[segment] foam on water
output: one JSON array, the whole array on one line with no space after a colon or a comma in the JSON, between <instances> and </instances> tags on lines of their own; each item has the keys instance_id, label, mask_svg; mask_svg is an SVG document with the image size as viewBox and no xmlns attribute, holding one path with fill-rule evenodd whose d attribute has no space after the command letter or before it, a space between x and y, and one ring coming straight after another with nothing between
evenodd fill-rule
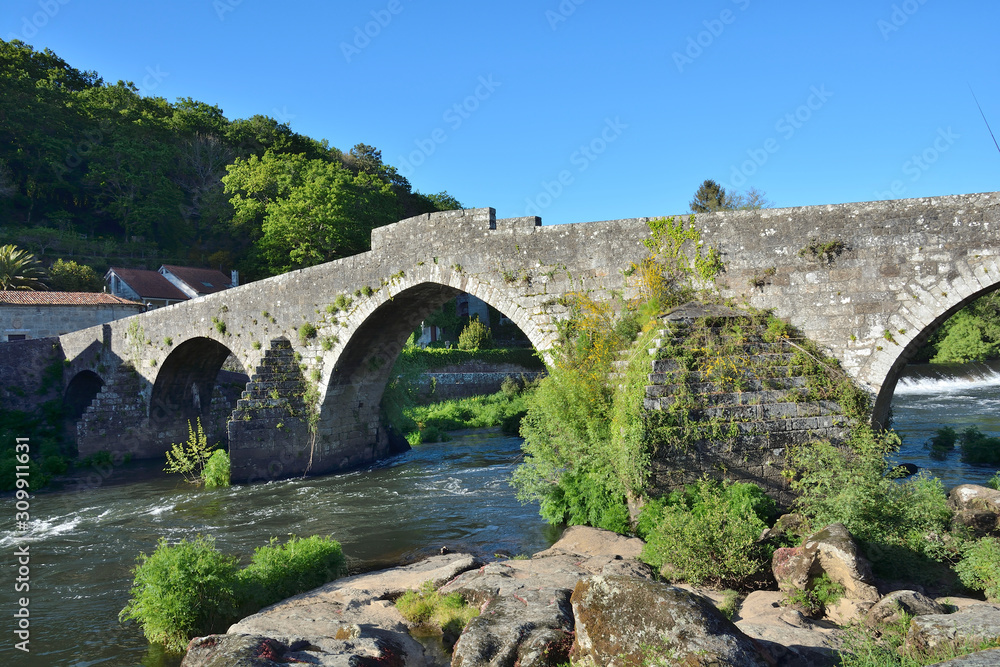
<instances>
[{"instance_id":1,"label":"foam on water","mask_svg":"<svg viewBox=\"0 0 1000 667\"><path fill-rule=\"evenodd\" d=\"M965 375L949 375L943 374L931 376L909 377L901 377L894 391L895 394L930 394L953 393L974 389L1000 387L1000 372L988 367L983 367L976 369Z\"/></svg>"}]
</instances>

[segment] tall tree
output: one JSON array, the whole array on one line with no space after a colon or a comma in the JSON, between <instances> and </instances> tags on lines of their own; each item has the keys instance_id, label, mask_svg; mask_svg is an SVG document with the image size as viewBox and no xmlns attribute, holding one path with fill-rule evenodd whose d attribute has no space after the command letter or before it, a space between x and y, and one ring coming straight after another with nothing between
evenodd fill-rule
<instances>
[{"instance_id":1,"label":"tall tree","mask_svg":"<svg viewBox=\"0 0 1000 667\"><path fill-rule=\"evenodd\" d=\"M43 267L33 255L9 243L8 245L0 247L0 290L47 290L46 279L46 274Z\"/></svg>"},{"instance_id":2,"label":"tall tree","mask_svg":"<svg viewBox=\"0 0 1000 667\"><path fill-rule=\"evenodd\" d=\"M700 186L696 192L690 204L692 212L699 213L709 212L721 210L728 208L728 203L725 189L715 181L707 178Z\"/></svg>"}]
</instances>

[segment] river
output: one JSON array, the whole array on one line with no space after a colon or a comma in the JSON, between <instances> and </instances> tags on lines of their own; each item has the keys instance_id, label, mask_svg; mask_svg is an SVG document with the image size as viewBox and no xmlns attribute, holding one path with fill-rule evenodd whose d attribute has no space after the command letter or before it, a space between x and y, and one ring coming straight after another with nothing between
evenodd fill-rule
<instances>
[{"instance_id":1,"label":"river","mask_svg":"<svg viewBox=\"0 0 1000 667\"><path fill-rule=\"evenodd\" d=\"M197 489L161 472L161 463L134 463L90 474L91 489L42 492L31 498L31 523L28 532L0 531L0 550L5 556L11 582L15 577L14 549L28 544L31 556L30 572L31 655L14 650L9 629L0 645L0 665L173 667L179 663L148 646L136 624L120 625L116 616L127 600L132 568L139 552L151 553L161 535L173 541L201 533L213 535L220 550L246 557L273 536L328 534L340 541L354 571L420 558L444 547L482 554L528 554L546 547L557 535L539 518L536 506L519 504L507 482L520 454L520 439L480 432L461 435L446 443L428 444L373 466L343 474L213 490ZM960 483L984 483L996 470L961 463L957 450L944 461L931 460L924 445L939 427L949 425L959 430L975 423L985 433L1000 434L1000 363L957 366L910 366L898 384L893 402L893 424L904 440L896 460L915 463L943 480L946 489ZM8 619L14 596L6 592L2 598Z\"/></svg>"},{"instance_id":2,"label":"river","mask_svg":"<svg viewBox=\"0 0 1000 667\"><path fill-rule=\"evenodd\" d=\"M213 535L220 550L247 558L271 537L330 535L340 542L352 569L361 570L414 559L437 552L442 546L490 556L496 553L529 554L547 547L558 535L539 518L537 505L520 505L507 481L520 453L520 439L487 432L461 435L446 443L426 444L374 466L342 474L212 490L191 488L177 476L160 473L163 464L135 463L97 473L103 483L88 490L37 493L31 500L31 528L25 533L0 532L0 548L12 583L15 576L14 549L27 544L30 552L30 655L13 649L12 621L5 621L0 651L0 665L65 666L133 666L166 667L180 663L149 647L136 624L119 625L117 614L127 601L133 565L139 552L151 553L161 535L173 541L201 533ZM11 618L14 596L5 592L2 598L5 617Z\"/></svg>"}]
</instances>

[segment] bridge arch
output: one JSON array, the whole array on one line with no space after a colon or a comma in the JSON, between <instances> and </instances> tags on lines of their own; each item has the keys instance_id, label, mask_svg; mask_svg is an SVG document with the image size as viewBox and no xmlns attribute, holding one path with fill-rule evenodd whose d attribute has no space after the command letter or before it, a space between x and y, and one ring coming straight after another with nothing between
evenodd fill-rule
<instances>
[{"instance_id":1,"label":"bridge arch","mask_svg":"<svg viewBox=\"0 0 1000 667\"><path fill-rule=\"evenodd\" d=\"M476 296L506 316L525 334L536 349L543 350L550 344L548 336L536 324L527 308L520 303L515 288L498 288L453 270L433 275L416 275L400 280L389 289L380 291L378 299L368 300L349 320L348 326L340 335L344 341L330 355L331 362L320 383L319 429L320 449L328 463L343 466L356 457L383 456L391 446L380 423L380 403L394 364L411 333L429 316L451 299L463 292ZM313 468L319 473L325 464Z\"/></svg>"},{"instance_id":2,"label":"bridge arch","mask_svg":"<svg viewBox=\"0 0 1000 667\"><path fill-rule=\"evenodd\" d=\"M83 370L75 375L68 384L63 396L64 414L66 419L75 422L81 418L86 410L92 403L105 384L104 380L95 372L88 370Z\"/></svg>"},{"instance_id":3,"label":"bridge arch","mask_svg":"<svg viewBox=\"0 0 1000 667\"><path fill-rule=\"evenodd\" d=\"M176 345L160 365L152 386L148 414L150 425L159 431L179 431L182 425L185 436L187 422L199 418L208 429L213 394L220 371L232 353L228 346L212 338L196 336Z\"/></svg>"},{"instance_id":4,"label":"bridge arch","mask_svg":"<svg viewBox=\"0 0 1000 667\"><path fill-rule=\"evenodd\" d=\"M955 270L923 286L912 282L904 292L898 311L888 317L888 323L884 330L875 334L886 341L879 345L864 369L881 381L875 400L872 419L877 424L886 425L892 399L898 379L907 363L914 358L917 352L948 319L977 299L1000 288L1000 282L980 265L978 273L967 261L956 262Z\"/></svg>"}]
</instances>

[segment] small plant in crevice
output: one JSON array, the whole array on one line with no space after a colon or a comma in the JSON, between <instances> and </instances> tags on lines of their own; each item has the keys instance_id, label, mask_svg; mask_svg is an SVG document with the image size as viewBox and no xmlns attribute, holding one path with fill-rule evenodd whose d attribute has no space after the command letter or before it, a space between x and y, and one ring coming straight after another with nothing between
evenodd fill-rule
<instances>
[{"instance_id":1,"label":"small plant in crevice","mask_svg":"<svg viewBox=\"0 0 1000 667\"><path fill-rule=\"evenodd\" d=\"M845 590L842 585L832 580L827 573L823 572L820 576L811 580L806 589L793 592L786 595L785 603L801 611L805 616L813 618L820 618L828 608L836 604L845 595Z\"/></svg>"},{"instance_id":2,"label":"small plant in crevice","mask_svg":"<svg viewBox=\"0 0 1000 667\"><path fill-rule=\"evenodd\" d=\"M226 323L218 318L213 316L211 320L215 328L219 333L224 335L227 331L227 327Z\"/></svg>"},{"instance_id":3,"label":"small plant in crevice","mask_svg":"<svg viewBox=\"0 0 1000 667\"><path fill-rule=\"evenodd\" d=\"M463 630L471 620L479 615L479 610L475 607L469 606L459 593L443 595L435 589L432 581L424 583L418 591L411 590L407 591L395 601L396 608L407 621L417 626L442 634L446 647L451 648Z\"/></svg>"},{"instance_id":4,"label":"small plant in crevice","mask_svg":"<svg viewBox=\"0 0 1000 667\"><path fill-rule=\"evenodd\" d=\"M299 341L302 346L307 345L310 340L316 338L318 332L317 329L313 324L306 322L299 327L297 332Z\"/></svg>"},{"instance_id":5,"label":"small plant in crevice","mask_svg":"<svg viewBox=\"0 0 1000 667\"><path fill-rule=\"evenodd\" d=\"M817 260L825 264L830 264L846 250L848 249L845 243L839 239L823 242L816 239L812 239L810 244L800 249L798 253L799 257Z\"/></svg>"}]
</instances>

